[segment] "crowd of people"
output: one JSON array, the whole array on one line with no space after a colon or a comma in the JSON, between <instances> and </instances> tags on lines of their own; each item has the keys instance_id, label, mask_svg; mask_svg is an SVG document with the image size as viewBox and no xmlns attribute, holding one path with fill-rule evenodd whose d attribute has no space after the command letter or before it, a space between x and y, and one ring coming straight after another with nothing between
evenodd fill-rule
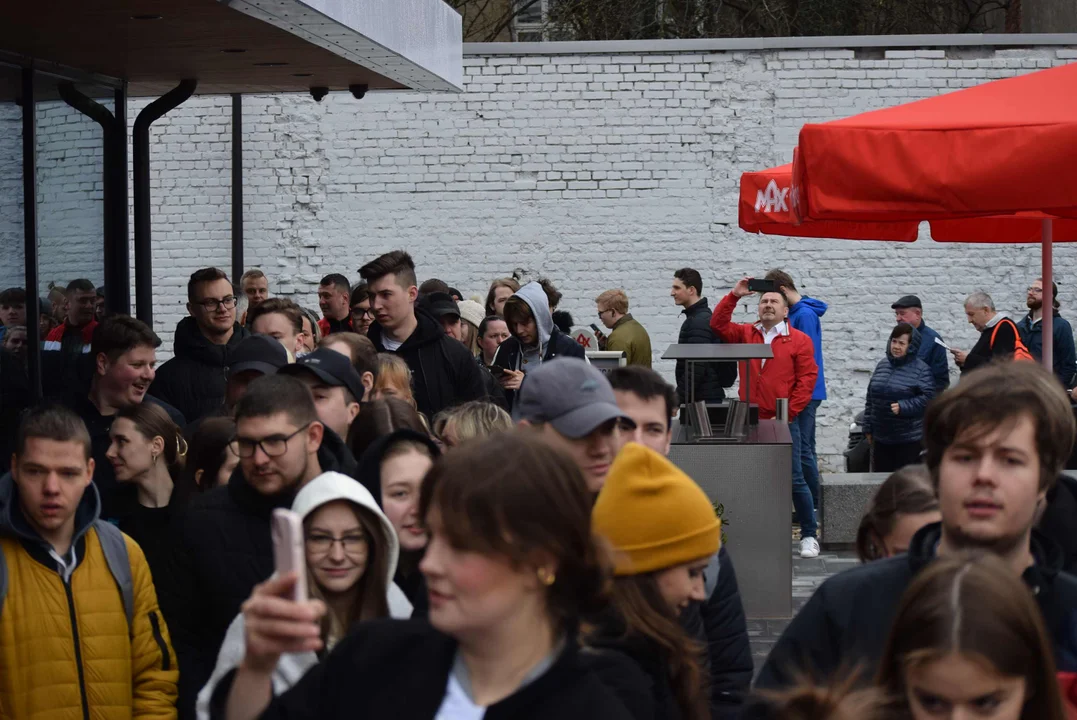
<instances>
[{"instance_id":1,"label":"crowd of people","mask_svg":"<svg viewBox=\"0 0 1077 720\"><path fill-rule=\"evenodd\" d=\"M652 346L621 288L594 299L599 325L575 326L549 278L505 277L474 301L438 278L419 282L411 256L394 250L362 266L357 284L337 273L320 280L319 315L272 293L271 277L250 269L235 286L219 268L204 268L189 277L187 316L176 328L171 359L157 367L158 335L135 317L104 314L102 290L78 279L42 307L60 314L41 348L47 402L32 403L25 379L25 291L1 292L0 461L8 472L0 481L0 717L344 718L358 716L450 720L517 718L820 718L1064 718L1077 651L1077 542L1071 539L1077 483L1060 476L1077 432L1067 393L1076 368L1065 322L1055 317L1056 377L1021 359L1038 355L1041 285L1029 287L1029 317L1014 323L980 292L969 297L965 312L983 336L968 354L951 348L923 322L920 299L908 295L894 303L896 326L868 387L864 421L877 469L893 472L863 517L856 545L863 564L827 580L790 624L756 676L731 553L712 500L667 457L686 395L718 404L738 377L735 365L677 363L673 385L651 368ZM793 496L803 558L819 555L815 411L826 398L821 323L827 304L801 294L789 273L773 269L762 286L745 277L711 309L698 271L684 267L671 277L670 297L683 309L680 343L766 343L773 357L745 365L739 393L771 421L788 400ZM277 509L291 509L302 521L304 573L276 574L271 519ZM589 363L582 339L625 356L626 365L604 373ZM760 287L753 323L733 323L734 309ZM950 389L948 353L965 372Z\"/></svg>"}]
</instances>

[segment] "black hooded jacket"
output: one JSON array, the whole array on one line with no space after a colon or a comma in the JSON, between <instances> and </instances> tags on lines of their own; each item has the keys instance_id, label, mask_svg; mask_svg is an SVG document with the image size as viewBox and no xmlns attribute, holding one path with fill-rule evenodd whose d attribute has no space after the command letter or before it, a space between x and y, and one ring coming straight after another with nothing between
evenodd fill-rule
<instances>
[{"instance_id":1,"label":"black hooded jacket","mask_svg":"<svg viewBox=\"0 0 1077 720\"><path fill-rule=\"evenodd\" d=\"M227 384L226 371L231 355L242 340L251 334L237 323L234 327L233 335L225 346L213 344L199 330L194 318L189 317L179 321L174 336L174 357L161 365L150 388L150 394L173 406L191 423L216 412L224 402Z\"/></svg>"},{"instance_id":2,"label":"black hooded jacket","mask_svg":"<svg viewBox=\"0 0 1077 720\"><path fill-rule=\"evenodd\" d=\"M756 681L756 687L771 689L795 685L795 674L801 672L824 681L840 671L861 666L862 678L871 678L877 669L890 627L895 617L901 597L915 575L932 561L941 535L941 525L937 523L923 527L912 539L908 554L865 564L845 571L825 581L792 621L771 651ZM1031 590L1042 612L1048 634L1054 645L1059 672L1077 672L1077 578L1061 571L1062 554L1054 543L1034 529L1031 548L1036 563L1022 574L1022 579Z\"/></svg>"},{"instance_id":3,"label":"black hooded jacket","mask_svg":"<svg viewBox=\"0 0 1077 720\"><path fill-rule=\"evenodd\" d=\"M154 579L181 668L179 707L180 718L193 718L196 695L209 679L227 629L256 584L268 578L274 570L270 526L273 509L290 507L298 488L293 487L272 496L263 495L247 482L241 467L237 467L227 484L195 498L173 522L173 540L168 573ZM317 457L322 472L337 471L354 477L357 471L355 462L338 436L327 428Z\"/></svg>"},{"instance_id":4,"label":"black hooded jacket","mask_svg":"<svg viewBox=\"0 0 1077 720\"><path fill-rule=\"evenodd\" d=\"M472 355L464 345L446 334L438 321L417 306L415 312L417 327L395 352L408 366L412 373L414 397L419 411L431 418L442 410L472 400L481 400L487 396L482 374ZM379 352L386 352L383 340L383 328L375 321L366 334Z\"/></svg>"},{"instance_id":5,"label":"black hooded jacket","mask_svg":"<svg viewBox=\"0 0 1077 720\"><path fill-rule=\"evenodd\" d=\"M437 458L441 452L438 447L428 435L404 428L379 438L369 445L360 459L356 476L360 482L371 494L380 507L383 507L381 479L381 470L382 460L391 447L401 442L414 442L428 447L433 458ZM394 582L405 594L414 607L412 617L426 617L428 610L428 601L425 582L417 567L422 557L422 551L408 551L401 548Z\"/></svg>"}]
</instances>

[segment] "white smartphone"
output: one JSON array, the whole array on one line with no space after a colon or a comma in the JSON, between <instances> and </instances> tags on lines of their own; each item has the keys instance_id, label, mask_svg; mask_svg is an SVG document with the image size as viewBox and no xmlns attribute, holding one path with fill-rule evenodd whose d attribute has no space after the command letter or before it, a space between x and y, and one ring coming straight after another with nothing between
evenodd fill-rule
<instances>
[{"instance_id":1,"label":"white smartphone","mask_svg":"<svg viewBox=\"0 0 1077 720\"><path fill-rule=\"evenodd\" d=\"M297 514L287 509L275 509L272 515L272 537L276 572L279 576L292 572L296 573L297 581L294 588L294 595L291 599L297 602L306 601L308 597L302 522Z\"/></svg>"}]
</instances>

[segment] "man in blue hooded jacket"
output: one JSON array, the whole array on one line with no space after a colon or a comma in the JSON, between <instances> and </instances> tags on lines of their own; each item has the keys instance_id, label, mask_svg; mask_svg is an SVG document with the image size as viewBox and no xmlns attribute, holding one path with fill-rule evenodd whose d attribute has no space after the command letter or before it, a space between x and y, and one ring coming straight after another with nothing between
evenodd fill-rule
<instances>
[{"instance_id":1,"label":"man in blue hooded jacket","mask_svg":"<svg viewBox=\"0 0 1077 720\"><path fill-rule=\"evenodd\" d=\"M783 270L775 269L767 273L765 279L776 283L780 291L785 297L789 308L788 321L793 328L807 334L813 343L815 361L818 368L818 375L811 402L791 423L794 447L794 460L799 456L799 466L794 462L793 473L801 472L811 492L815 506L819 506L819 474L815 437L817 409L826 397L826 392L820 318L826 313L828 306L825 302L802 295L797 289L791 276Z\"/></svg>"}]
</instances>

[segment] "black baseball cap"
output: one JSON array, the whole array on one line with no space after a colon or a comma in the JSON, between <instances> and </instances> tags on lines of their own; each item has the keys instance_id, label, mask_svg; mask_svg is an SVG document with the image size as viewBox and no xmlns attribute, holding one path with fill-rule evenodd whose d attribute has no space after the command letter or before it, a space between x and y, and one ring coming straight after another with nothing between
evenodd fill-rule
<instances>
[{"instance_id":1,"label":"black baseball cap","mask_svg":"<svg viewBox=\"0 0 1077 720\"><path fill-rule=\"evenodd\" d=\"M357 402L363 401L364 388L360 377L348 356L328 348L319 348L308 354L299 358L295 362L280 369L279 373L293 376L308 372L330 387L344 387L351 393Z\"/></svg>"},{"instance_id":2,"label":"black baseball cap","mask_svg":"<svg viewBox=\"0 0 1077 720\"><path fill-rule=\"evenodd\" d=\"M425 296L425 307L428 312L437 318L450 315L460 317L460 312L456 301L449 294L441 292L434 292Z\"/></svg>"},{"instance_id":3,"label":"black baseball cap","mask_svg":"<svg viewBox=\"0 0 1077 720\"><path fill-rule=\"evenodd\" d=\"M902 297L891 306L892 309L900 309L915 308L922 309L921 299L914 295L907 295Z\"/></svg>"},{"instance_id":4,"label":"black baseball cap","mask_svg":"<svg viewBox=\"0 0 1077 720\"><path fill-rule=\"evenodd\" d=\"M229 378L237 373L245 371L258 371L266 375L273 375L281 368L288 364L288 355L283 345L276 339L264 334L253 334L242 340L231 355L226 374Z\"/></svg>"}]
</instances>

